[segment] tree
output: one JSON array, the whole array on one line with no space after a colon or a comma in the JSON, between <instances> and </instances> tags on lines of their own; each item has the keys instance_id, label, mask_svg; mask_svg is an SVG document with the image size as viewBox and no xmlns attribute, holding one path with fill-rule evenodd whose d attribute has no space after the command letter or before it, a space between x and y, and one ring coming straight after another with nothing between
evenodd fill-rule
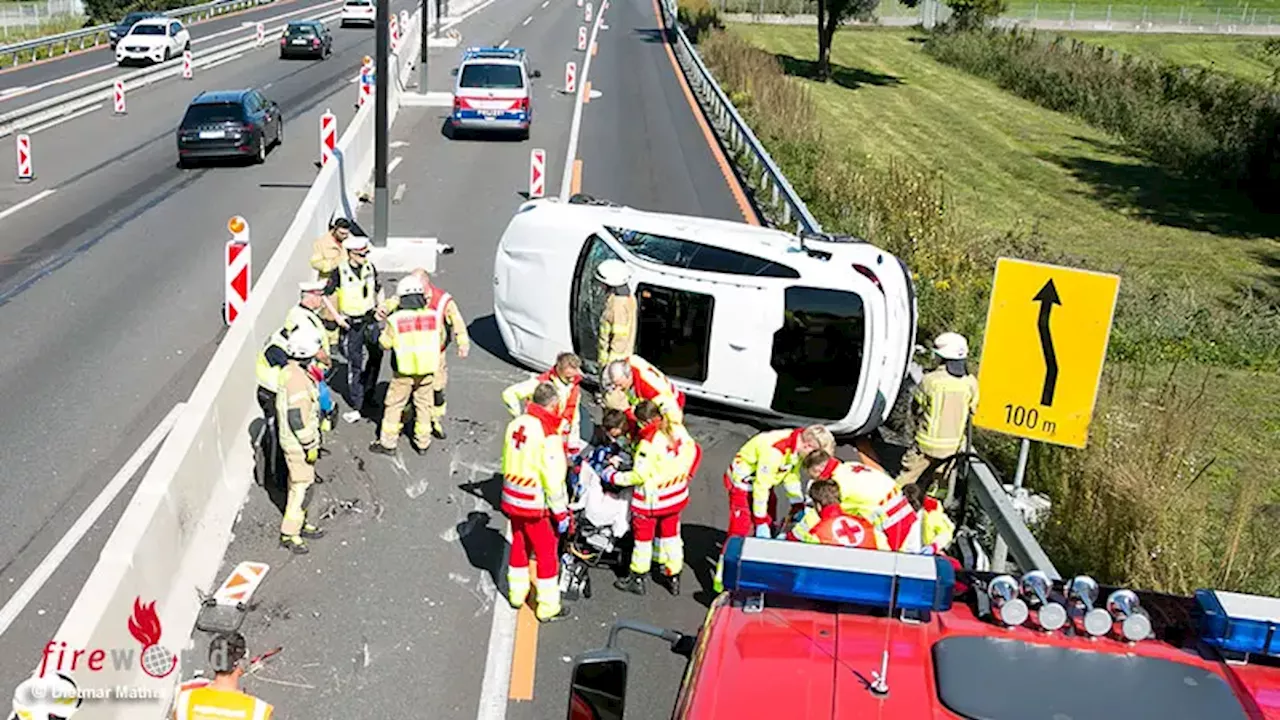
<instances>
[{"instance_id":1,"label":"tree","mask_svg":"<svg viewBox=\"0 0 1280 720\"><path fill-rule=\"evenodd\" d=\"M818 51L817 78L824 81L830 76L830 54L834 33L843 22L852 19L869 19L879 4L879 0L818 0Z\"/></svg>"}]
</instances>

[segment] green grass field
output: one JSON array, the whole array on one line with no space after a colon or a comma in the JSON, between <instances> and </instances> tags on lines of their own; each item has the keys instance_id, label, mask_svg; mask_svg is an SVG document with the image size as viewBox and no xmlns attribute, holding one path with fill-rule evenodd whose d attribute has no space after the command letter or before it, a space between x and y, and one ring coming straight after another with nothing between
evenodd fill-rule
<instances>
[{"instance_id":1,"label":"green grass field","mask_svg":"<svg viewBox=\"0 0 1280 720\"><path fill-rule=\"evenodd\" d=\"M1268 82L1275 66L1263 58L1264 39L1246 38L1222 35L1174 35L1110 33L1106 32L1086 33L1071 32L1065 34L1070 37L1123 52L1167 61L1186 66L1202 66L1258 82Z\"/></svg>"}]
</instances>

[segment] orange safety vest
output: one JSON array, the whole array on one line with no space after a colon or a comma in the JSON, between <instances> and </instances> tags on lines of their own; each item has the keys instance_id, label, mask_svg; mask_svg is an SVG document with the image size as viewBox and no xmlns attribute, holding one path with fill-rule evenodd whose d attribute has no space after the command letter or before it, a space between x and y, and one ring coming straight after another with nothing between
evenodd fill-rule
<instances>
[{"instance_id":1,"label":"orange safety vest","mask_svg":"<svg viewBox=\"0 0 1280 720\"><path fill-rule=\"evenodd\" d=\"M441 348L444 349L447 345L449 334L446 315L446 310L448 303L452 301L451 295L432 285L430 289L431 295L431 299L426 309L433 313L436 319L437 325L441 330Z\"/></svg>"},{"instance_id":2,"label":"orange safety vest","mask_svg":"<svg viewBox=\"0 0 1280 720\"><path fill-rule=\"evenodd\" d=\"M899 550L908 539L915 520L915 511L893 480L882 473L857 462L842 463L833 457L817 473L818 478L834 480L840 487L842 508L848 513L861 515L872 523L884 536L891 550ZM878 493L871 497L870 492Z\"/></svg>"},{"instance_id":3,"label":"orange safety vest","mask_svg":"<svg viewBox=\"0 0 1280 720\"><path fill-rule=\"evenodd\" d=\"M820 512L821 519L810 531L821 544L838 545L868 549L877 549L874 527L866 519L846 513L837 505L824 507Z\"/></svg>"},{"instance_id":4,"label":"orange safety vest","mask_svg":"<svg viewBox=\"0 0 1280 720\"><path fill-rule=\"evenodd\" d=\"M572 382L567 396L561 396L557 415L559 423L557 432L565 437L566 443L575 430L574 421L580 401L580 377ZM562 381L555 377L554 369L545 372L538 376L538 382L554 385Z\"/></svg>"},{"instance_id":5,"label":"orange safety vest","mask_svg":"<svg viewBox=\"0 0 1280 720\"><path fill-rule=\"evenodd\" d=\"M567 498L565 490L565 477L567 470L562 452L557 446L553 452L558 456L558 467L548 467L548 442L554 442L559 418L540 406L530 403L525 414L511 421L506 428L502 462L503 482L501 509L508 517L540 518L550 513L559 516L567 512Z\"/></svg>"},{"instance_id":6,"label":"orange safety vest","mask_svg":"<svg viewBox=\"0 0 1280 720\"><path fill-rule=\"evenodd\" d=\"M243 692L219 689L208 685L182 690L177 699L176 706L176 720L271 720L273 708L270 704Z\"/></svg>"},{"instance_id":7,"label":"orange safety vest","mask_svg":"<svg viewBox=\"0 0 1280 720\"><path fill-rule=\"evenodd\" d=\"M641 358L633 355L628 361L632 377L632 386L629 394L633 395L634 399L633 405L645 400L657 402L656 398L665 395L673 397L678 407L683 411L685 403L685 395L664 375L654 366ZM629 409L628 414L634 420L633 412Z\"/></svg>"}]
</instances>

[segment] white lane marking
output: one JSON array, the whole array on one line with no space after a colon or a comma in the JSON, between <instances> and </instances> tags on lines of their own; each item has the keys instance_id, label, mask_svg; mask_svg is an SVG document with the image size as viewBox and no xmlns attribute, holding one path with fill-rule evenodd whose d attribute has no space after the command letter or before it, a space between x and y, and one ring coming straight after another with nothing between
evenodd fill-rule
<instances>
[{"instance_id":1,"label":"white lane marking","mask_svg":"<svg viewBox=\"0 0 1280 720\"><path fill-rule=\"evenodd\" d=\"M49 121L26 130L27 134L34 134L51 128L95 111L103 107L103 103L99 103L94 105Z\"/></svg>"},{"instance_id":2,"label":"white lane marking","mask_svg":"<svg viewBox=\"0 0 1280 720\"><path fill-rule=\"evenodd\" d=\"M209 64L205 66L201 69L207 70L226 64L244 57L245 53L241 53Z\"/></svg>"},{"instance_id":3,"label":"white lane marking","mask_svg":"<svg viewBox=\"0 0 1280 720\"><path fill-rule=\"evenodd\" d=\"M178 403L172 409L104 488L59 541L50 551L0 611L0 636L7 630L89 530L158 447L176 422L186 403Z\"/></svg>"},{"instance_id":4,"label":"white lane marking","mask_svg":"<svg viewBox=\"0 0 1280 720\"><path fill-rule=\"evenodd\" d=\"M410 145L410 143L406 141L392 141L389 143L389 147L394 149L397 148L406 147Z\"/></svg>"},{"instance_id":5,"label":"white lane marking","mask_svg":"<svg viewBox=\"0 0 1280 720\"><path fill-rule=\"evenodd\" d=\"M46 189L29 198L10 207L0 212L0 221L39 201L53 194L57 190L53 189ZM3 627L0 627L0 633L3 633ZM0 617L4 617L1 612Z\"/></svg>"},{"instance_id":6,"label":"white lane marking","mask_svg":"<svg viewBox=\"0 0 1280 720\"><path fill-rule=\"evenodd\" d=\"M493 615L477 716L477 720L505 720L508 705L517 620L517 612L510 604L507 598L501 596L501 590L494 588ZM509 523L504 533L509 547L511 538Z\"/></svg>"},{"instance_id":7,"label":"white lane marking","mask_svg":"<svg viewBox=\"0 0 1280 720\"><path fill-rule=\"evenodd\" d=\"M500 45L499 44L499 48L506 48L510 42L509 39L504 39Z\"/></svg>"},{"instance_id":8,"label":"white lane marking","mask_svg":"<svg viewBox=\"0 0 1280 720\"><path fill-rule=\"evenodd\" d=\"M544 0L540 7L544 9L547 8L549 4L549 0Z\"/></svg>"},{"instance_id":9,"label":"white lane marking","mask_svg":"<svg viewBox=\"0 0 1280 720\"><path fill-rule=\"evenodd\" d=\"M561 202L567 202L570 196L572 181L572 169L577 156L577 148L579 140L584 102L584 92L589 85L588 80L592 59L595 53L587 52L581 71L581 75L577 80L578 85L567 150L566 161L562 168L562 178L560 196ZM587 47L591 48L596 47L597 38L604 13L597 13Z\"/></svg>"},{"instance_id":10,"label":"white lane marking","mask_svg":"<svg viewBox=\"0 0 1280 720\"><path fill-rule=\"evenodd\" d=\"M388 174L394 171L402 161L404 159L400 156L397 156L392 159L388 165L387 170Z\"/></svg>"},{"instance_id":11,"label":"white lane marking","mask_svg":"<svg viewBox=\"0 0 1280 720\"><path fill-rule=\"evenodd\" d=\"M6 99L8 96L20 94L24 91L28 90L27 86L16 86L14 87L6 88L0 91L0 99Z\"/></svg>"},{"instance_id":12,"label":"white lane marking","mask_svg":"<svg viewBox=\"0 0 1280 720\"><path fill-rule=\"evenodd\" d=\"M532 16L528 16L522 23L522 26L526 26L533 20Z\"/></svg>"}]
</instances>

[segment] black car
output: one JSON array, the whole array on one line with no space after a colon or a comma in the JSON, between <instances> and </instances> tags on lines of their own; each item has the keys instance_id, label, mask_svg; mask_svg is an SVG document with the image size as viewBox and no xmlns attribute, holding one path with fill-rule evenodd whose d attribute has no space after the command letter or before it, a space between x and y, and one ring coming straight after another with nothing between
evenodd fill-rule
<instances>
[{"instance_id":1,"label":"black car","mask_svg":"<svg viewBox=\"0 0 1280 720\"><path fill-rule=\"evenodd\" d=\"M280 39L280 58L299 57L312 57L323 59L332 53L332 37L326 26L322 22L311 20L289 22Z\"/></svg>"},{"instance_id":2,"label":"black car","mask_svg":"<svg viewBox=\"0 0 1280 720\"><path fill-rule=\"evenodd\" d=\"M268 146L283 142L283 118L277 103L267 99L256 89L202 92L192 100L176 133L179 165L185 167L196 159L227 157L250 157L257 163L265 162Z\"/></svg>"},{"instance_id":3,"label":"black car","mask_svg":"<svg viewBox=\"0 0 1280 720\"><path fill-rule=\"evenodd\" d=\"M142 20L154 17L160 17L163 13L155 12L130 12L116 26L108 30L108 37L111 49L114 49L121 38L128 34L133 25Z\"/></svg>"}]
</instances>

